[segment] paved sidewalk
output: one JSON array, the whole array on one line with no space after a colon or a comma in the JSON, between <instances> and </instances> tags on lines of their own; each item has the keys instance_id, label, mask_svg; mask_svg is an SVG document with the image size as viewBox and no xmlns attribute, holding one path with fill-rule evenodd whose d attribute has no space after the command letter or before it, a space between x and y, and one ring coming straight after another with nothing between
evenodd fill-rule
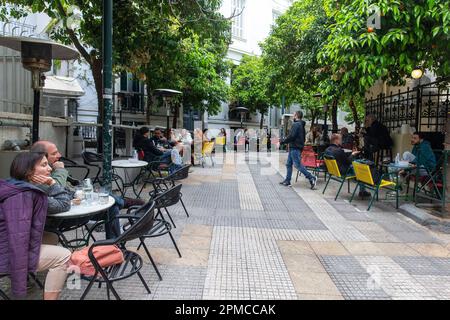
<instances>
[{"instance_id":1,"label":"paved sidewalk","mask_svg":"<svg viewBox=\"0 0 450 320\"><path fill-rule=\"evenodd\" d=\"M370 212L366 212L367 201L356 201L354 205L348 203L349 196L346 191L335 203L333 187L322 196L323 178L319 181L318 190L310 190L308 182L302 176L292 188L278 185L286 168L282 166L273 170L269 163L283 163L284 155L275 153L268 157L264 154L240 154L228 153L224 164L203 168L195 167L187 180L183 182L183 198L191 216L187 218L181 206L169 209L177 226L173 233L184 257L179 259L168 237L146 240L164 278L160 282L148 261L142 270L153 294L147 295L137 276L117 284L118 293L125 299L450 299L450 239L448 235L434 233L399 214L389 206L377 204ZM94 287L88 299L106 299L106 289ZM63 299L79 299L82 290L64 290Z\"/></svg>"}]
</instances>

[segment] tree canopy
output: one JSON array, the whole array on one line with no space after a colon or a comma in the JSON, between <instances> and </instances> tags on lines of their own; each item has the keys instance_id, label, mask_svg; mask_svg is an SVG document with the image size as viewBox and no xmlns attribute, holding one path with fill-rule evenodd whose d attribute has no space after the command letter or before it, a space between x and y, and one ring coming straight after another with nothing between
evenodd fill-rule
<instances>
[{"instance_id":1,"label":"tree canopy","mask_svg":"<svg viewBox=\"0 0 450 320\"><path fill-rule=\"evenodd\" d=\"M199 101L207 100L209 109L213 113L218 111L218 100L226 98L225 70L227 65L224 59L230 39L229 30L229 21L217 12L222 0L189 0L176 2L152 0L114 0L113 5L113 66L115 71L129 71L141 79L145 78L150 91L162 87L171 87L182 91L186 90L186 99L195 106L199 106ZM6 19L6 5L14 5L16 10L22 14L43 12L53 19L48 29L51 39L75 46L85 61L91 66L98 99L99 107L102 101L102 2L89 0L0 0L0 18ZM192 66L203 68L194 72Z\"/></svg>"},{"instance_id":2,"label":"tree canopy","mask_svg":"<svg viewBox=\"0 0 450 320\"><path fill-rule=\"evenodd\" d=\"M232 103L241 105L249 109L249 111L253 113L258 112L261 114L261 122L260 127L262 127L264 116L273 102L271 98L268 73L267 75L262 58L254 56L243 56L240 65L236 66L233 72L230 93L230 99Z\"/></svg>"}]
</instances>

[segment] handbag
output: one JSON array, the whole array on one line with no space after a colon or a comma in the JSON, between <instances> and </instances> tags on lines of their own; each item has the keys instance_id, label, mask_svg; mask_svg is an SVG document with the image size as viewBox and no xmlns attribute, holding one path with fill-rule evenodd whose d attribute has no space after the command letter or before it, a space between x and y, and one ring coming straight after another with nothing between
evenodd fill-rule
<instances>
[{"instance_id":1,"label":"handbag","mask_svg":"<svg viewBox=\"0 0 450 320\"><path fill-rule=\"evenodd\" d=\"M103 268L118 264L124 263L124 259L123 252L115 245L108 245L104 246L93 247L93 254L100 266ZM80 250L78 250L72 253L70 261L71 264L78 267L81 274L87 275L91 275L91 276L95 274L95 268L89 259L88 252L91 247L87 247Z\"/></svg>"}]
</instances>

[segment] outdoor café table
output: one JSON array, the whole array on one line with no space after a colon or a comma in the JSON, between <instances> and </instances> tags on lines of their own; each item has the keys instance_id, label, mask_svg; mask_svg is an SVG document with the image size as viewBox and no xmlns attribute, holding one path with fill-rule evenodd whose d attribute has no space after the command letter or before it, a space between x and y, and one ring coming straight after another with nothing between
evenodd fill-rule
<instances>
[{"instance_id":1,"label":"outdoor caf\u00e9 table","mask_svg":"<svg viewBox=\"0 0 450 320\"><path fill-rule=\"evenodd\" d=\"M409 174L411 171L415 169L415 167L409 164L407 165L400 165L393 163L384 163L380 166L384 169L385 173L389 174L390 178L395 182L395 189L397 190L401 190L401 185L399 184L399 180L400 172L403 171ZM403 197L407 200L409 199L409 195L406 193Z\"/></svg>"},{"instance_id":2,"label":"outdoor caf\u00e9 table","mask_svg":"<svg viewBox=\"0 0 450 320\"><path fill-rule=\"evenodd\" d=\"M63 233L67 231L74 230L87 224L89 220L100 213L102 213L112 207L116 203L113 197L109 196L107 204L101 204L97 203L89 204L82 203L81 205L72 205L70 210L65 212L47 215L47 219L50 220L50 228L46 227L46 231L52 232L57 234L64 247L75 249L79 247L84 246L88 243L89 239L84 238L80 239L67 240ZM67 226L68 227L63 227L63 223ZM75 243L75 245L71 244Z\"/></svg>"},{"instance_id":3,"label":"outdoor caf\u00e9 table","mask_svg":"<svg viewBox=\"0 0 450 320\"><path fill-rule=\"evenodd\" d=\"M120 168L124 170L124 176L123 189L124 190L119 190L124 198L126 194L126 188L131 187L134 193L138 198L138 194L136 191L135 187L137 184L141 175L142 171L148 164L148 162L139 160L132 161L128 160L115 160L111 162L114 172L116 168ZM133 179L131 179L128 171L131 169L136 169L141 168L141 172ZM119 188L120 189L120 185Z\"/></svg>"}]
</instances>

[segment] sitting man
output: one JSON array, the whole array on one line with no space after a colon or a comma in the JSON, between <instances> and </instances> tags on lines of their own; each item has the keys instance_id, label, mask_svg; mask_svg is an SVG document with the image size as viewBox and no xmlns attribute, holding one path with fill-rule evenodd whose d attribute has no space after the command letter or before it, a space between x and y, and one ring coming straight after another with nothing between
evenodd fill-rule
<instances>
[{"instance_id":1,"label":"sitting man","mask_svg":"<svg viewBox=\"0 0 450 320\"><path fill-rule=\"evenodd\" d=\"M406 151L403 155L403 160L407 161L414 165L419 167L419 176L427 176L436 169L436 158L431 147L430 142L424 140L423 134L418 132L414 132L411 138L411 143L413 146L412 152Z\"/></svg>"},{"instance_id":2,"label":"sitting man","mask_svg":"<svg viewBox=\"0 0 450 320\"><path fill-rule=\"evenodd\" d=\"M144 160L148 162L160 161L169 165L169 172L171 173L181 168L182 166L182 159L177 149L168 150L163 147L164 141L161 137L161 131L158 129L155 130L155 134L153 138L149 139L150 131L148 127L142 127L134 139L133 143L133 147L139 150L144 151Z\"/></svg>"},{"instance_id":3,"label":"sitting man","mask_svg":"<svg viewBox=\"0 0 450 320\"><path fill-rule=\"evenodd\" d=\"M386 126L377 120L376 116L372 114L367 114L365 122L366 129L366 133L364 136L364 153L366 157L370 160L374 161L374 153L378 152L378 151L392 148L393 144L392 138L390 136L389 131Z\"/></svg>"},{"instance_id":4,"label":"sitting man","mask_svg":"<svg viewBox=\"0 0 450 320\"><path fill-rule=\"evenodd\" d=\"M30 152L43 152L48 154L48 163L52 169L51 176L58 184L66 188L70 189L67 178L69 177L69 173L67 169L64 168L64 163L60 161L61 155L57 147L53 142L41 140L41 141L36 142L31 146ZM117 196L111 195L116 200L115 205L111 207L108 211L108 220L113 221L113 223L107 222L105 226L106 239L114 238L120 235L120 227L119 220L114 218L119 214L121 209L125 207L125 203L123 199Z\"/></svg>"},{"instance_id":5,"label":"sitting man","mask_svg":"<svg viewBox=\"0 0 450 320\"><path fill-rule=\"evenodd\" d=\"M329 147L325 151L325 156L329 156L333 157L336 161L340 172L343 177L352 166L352 162L361 151L354 151L351 153L346 153L342 147L342 136L339 134L332 134L330 141L331 143ZM363 185L360 189L359 196L363 198L371 195L366 191ZM378 175L372 172L374 179Z\"/></svg>"}]
</instances>

